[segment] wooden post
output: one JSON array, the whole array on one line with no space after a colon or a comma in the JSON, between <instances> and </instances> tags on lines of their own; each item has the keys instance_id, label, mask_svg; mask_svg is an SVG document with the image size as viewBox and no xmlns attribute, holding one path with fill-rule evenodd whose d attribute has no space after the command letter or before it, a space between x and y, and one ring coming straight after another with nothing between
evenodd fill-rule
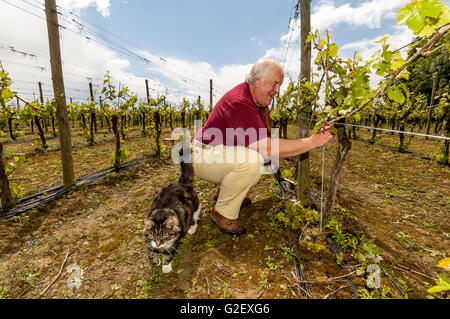
<instances>
[{"instance_id":1,"label":"wooden post","mask_svg":"<svg viewBox=\"0 0 450 319\"><path fill-rule=\"evenodd\" d=\"M44 101L42 89L42 85L41 82L38 82L40 97L40 101L42 106L44 106ZM42 122L42 126L43 124L46 134L48 131L48 130L44 116L43 115L41 116Z\"/></svg>"},{"instance_id":2,"label":"wooden post","mask_svg":"<svg viewBox=\"0 0 450 319\"><path fill-rule=\"evenodd\" d=\"M98 133L97 132L96 114L94 109L93 111L91 108L90 121L90 135L91 133L90 139L90 143L93 143L94 141L94 134ZM95 102L94 101L93 87L91 82L89 82L89 86L91 102Z\"/></svg>"},{"instance_id":3,"label":"wooden post","mask_svg":"<svg viewBox=\"0 0 450 319\"><path fill-rule=\"evenodd\" d=\"M40 95L40 101L43 107L44 103L44 100L43 95L42 86L41 82L38 82L39 89Z\"/></svg>"},{"instance_id":4,"label":"wooden post","mask_svg":"<svg viewBox=\"0 0 450 319\"><path fill-rule=\"evenodd\" d=\"M434 74L433 77L432 91L429 109L428 113L428 117L426 129L426 134L429 135L430 133L431 119L432 111L434 103L435 94L437 83L437 74ZM424 139L428 139L427 135Z\"/></svg>"},{"instance_id":5,"label":"wooden post","mask_svg":"<svg viewBox=\"0 0 450 319\"><path fill-rule=\"evenodd\" d=\"M73 164L72 148L70 128L66 105L64 83L63 79L61 57L59 37L59 26L55 0L45 0L45 6L49 43L52 77L55 99L57 103L57 115L59 130L59 139L61 150L61 154L63 173L64 187L67 188L72 186L75 182Z\"/></svg>"},{"instance_id":6,"label":"wooden post","mask_svg":"<svg viewBox=\"0 0 450 319\"><path fill-rule=\"evenodd\" d=\"M214 80L210 79L210 103L209 110L211 113L213 106L213 81Z\"/></svg>"},{"instance_id":7,"label":"wooden post","mask_svg":"<svg viewBox=\"0 0 450 319\"><path fill-rule=\"evenodd\" d=\"M301 85L301 80L310 80L311 66L311 44L306 42L307 37L310 32L310 0L299 0L300 4L301 37L301 52L300 81L299 85ZM310 207L310 185L309 181L310 175L309 153L304 153L297 157L297 180L298 184L297 195L298 199L304 207ZM299 112L299 116L297 121L298 133L298 138L305 138L309 136L309 123L306 119L310 116L303 110Z\"/></svg>"},{"instance_id":8,"label":"wooden post","mask_svg":"<svg viewBox=\"0 0 450 319\"><path fill-rule=\"evenodd\" d=\"M148 81L146 78L145 82L146 86L146 94L147 98L147 102L150 106L150 97L149 90Z\"/></svg>"}]
</instances>

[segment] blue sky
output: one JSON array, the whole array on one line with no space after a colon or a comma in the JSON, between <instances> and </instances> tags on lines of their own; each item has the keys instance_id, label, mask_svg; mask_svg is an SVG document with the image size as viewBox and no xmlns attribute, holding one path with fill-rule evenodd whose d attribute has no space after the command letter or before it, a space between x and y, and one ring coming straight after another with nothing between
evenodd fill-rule
<instances>
[{"instance_id":1,"label":"blue sky","mask_svg":"<svg viewBox=\"0 0 450 319\"><path fill-rule=\"evenodd\" d=\"M63 8L60 23L68 29L61 30L61 46L67 95L76 99L88 98L87 82L92 80L98 96L104 73L109 70L117 84L127 85L142 99L145 95L144 80L150 79L151 95L166 94L169 101L176 103L184 96L193 101L200 95L205 104L209 104L209 78L214 79L214 103L218 100L225 92L244 80L245 75L259 58L270 56L283 63L286 72L295 78L299 71L299 22L293 20L288 24L296 0L164 0L57 0L57 4ZM15 88L32 98L32 93L36 93L37 81L43 82L46 96L52 97L47 34L42 0L0 0L0 59L11 75ZM311 4L312 26L321 30L328 28L345 56L351 56L358 46L362 57L368 57L378 49L373 41L389 33L392 47L399 47L412 41L412 34L407 28L396 26L395 13L409 0L369 0L359 1L329 0L313 0ZM151 61L146 63L99 44L101 39L85 32L87 26L98 35ZM26 55L11 51L10 47L31 54Z\"/></svg>"},{"instance_id":2,"label":"blue sky","mask_svg":"<svg viewBox=\"0 0 450 319\"><path fill-rule=\"evenodd\" d=\"M139 44L142 48L163 56L171 56L176 55L183 59L207 61L215 65L238 63L252 63L264 54L264 47L268 48L278 45L280 37L287 27L292 0L286 1L261 0L231 1L216 1L194 0L188 1L172 0L158 1L131 0L127 1L112 1L110 9L111 15L100 20L95 8L91 7L85 12L88 19L98 21L101 26L107 28L117 34L126 35L131 42ZM257 44L252 38L262 42L263 47Z\"/></svg>"}]
</instances>

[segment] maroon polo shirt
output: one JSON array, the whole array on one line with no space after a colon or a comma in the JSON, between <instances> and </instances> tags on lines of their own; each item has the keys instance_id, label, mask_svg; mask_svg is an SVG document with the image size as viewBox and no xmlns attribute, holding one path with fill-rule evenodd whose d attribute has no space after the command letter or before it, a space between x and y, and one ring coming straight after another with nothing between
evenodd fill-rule
<instances>
[{"instance_id":1,"label":"maroon polo shirt","mask_svg":"<svg viewBox=\"0 0 450 319\"><path fill-rule=\"evenodd\" d=\"M267 137L267 126L264 108L258 107L253 100L248 83L245 82L238 85L226 93L216 104L202 129L197 132L195 139L203 143L214 146L222 144L228 146L247 146L263 138Z\"/></svg>"}]
</instances>

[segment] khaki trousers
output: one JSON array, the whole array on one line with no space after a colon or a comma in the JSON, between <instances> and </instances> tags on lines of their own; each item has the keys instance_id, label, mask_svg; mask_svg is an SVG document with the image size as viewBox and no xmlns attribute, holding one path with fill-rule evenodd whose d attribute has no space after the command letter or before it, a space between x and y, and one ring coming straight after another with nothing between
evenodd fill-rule
<instances>
[{"instance_id":1,"label":"khaki trousers","mask_svg":"<svg viewBox=\"0 0 450 319\"><path fill-rule=\"evenodd\" d=\"M201 179L206 180L213 183L220 184L220 193L215 206L216 211L225 217L233 220L238 218L240 207L249 189L259 181L264 167L264 159L262 155L255 151L243 146L223 146L225 145L211 146L194 141L193 146L193 162L194 174Z\"/></svg>"}]
</instances>

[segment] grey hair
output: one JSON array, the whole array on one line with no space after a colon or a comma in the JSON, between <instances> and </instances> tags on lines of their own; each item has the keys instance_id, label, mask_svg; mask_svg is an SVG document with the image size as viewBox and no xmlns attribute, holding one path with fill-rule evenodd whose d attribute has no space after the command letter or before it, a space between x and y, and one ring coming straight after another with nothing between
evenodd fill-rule
<instances>
[{"instance_id":1,"label":"grey hair","mask_svg":"<svg viewBox=\"0 0 450 319\"><path fill-rule=\"evenodd\" d=\"M271 58L263 58L259 60L258 60L247 75L245 79L245 81L249 84L253 84L253 82L256 75L264 84L264 82L265 78L269 70L273 67L277 67L282 71L284 70L283 69L281 65L275 60Z\"/></svg>"}]
</instances>

